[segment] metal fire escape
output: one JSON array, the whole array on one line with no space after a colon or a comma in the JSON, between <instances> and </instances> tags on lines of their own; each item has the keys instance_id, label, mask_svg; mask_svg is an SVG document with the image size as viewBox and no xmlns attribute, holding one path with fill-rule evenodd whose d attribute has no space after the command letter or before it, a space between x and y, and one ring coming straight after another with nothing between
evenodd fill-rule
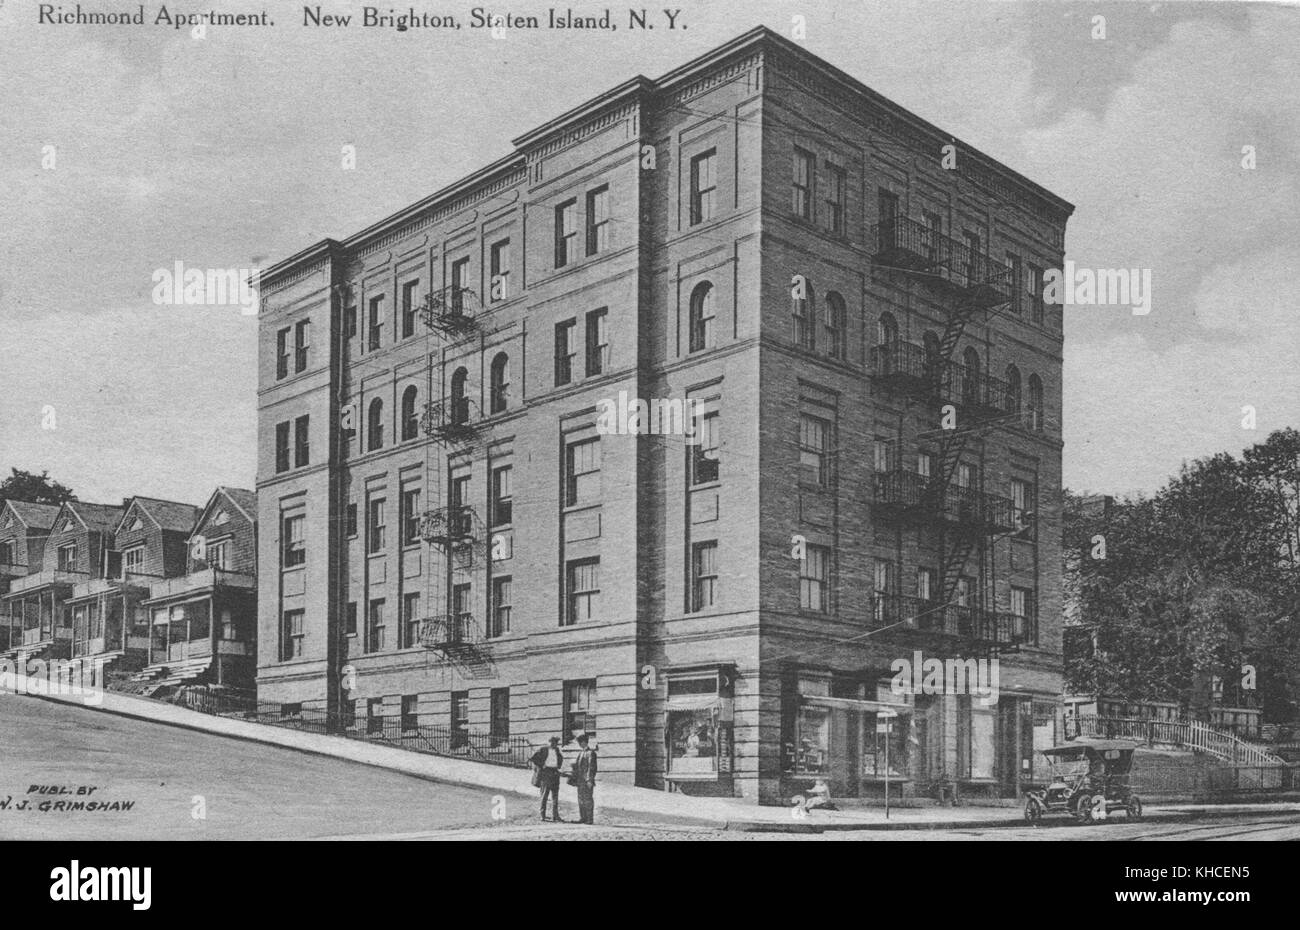
<instances>
[{"instance_id":1,"label":"metal fire escape","mask_svg":"<svg viewBox=\"0 0 1300 930\"><path fill-rule=\"evenodd\" d=\"M970 440L1015 418L1015 400L1010 384L981 372L978 357L959 362L953 356L968 324L1014 299L1010 268L991 259L976 243L959 241L917 221L897 216L874 226L875 251L872 259L878 272L915 283L946 308L943 336L918 345L896 338L872 348L872 376L879 384L939 410L951 404L957 412L955 428L938 428L920 436L938 442L938 452L928 478L898 469L877 473L873 499L879 512L934 526L940 558L938 604L927 609L916 604L922 614L937 613L928 626L985 643L991 649L1015 648L1010 615L994 611L986 579L993 578L993 541L1018 529L1011 500L983 492L984 468L976 468L973 482L962 478L961 464ZM976 558L973 589L960 594L972 555Z\"/></svg>"},{"instance_id":2,"label":"metal fire escape","mask_svg":"<svg viewBox=\"0 0 1300 930\"><path fill-rule=\"evenodd\" d=\"M469 599L461 599L460 592L471 589L457 584L456 578L473 570L484 558L487 550L485 525L469 502L461 499L457 484L450 483L445 505L442 501L442 485L450 479L445 470L449 452L470 450L482 434L478 406L468 397L464 382L454 378L448 387L443 376L442 351L435 356L432 343L426 347L427 371L426 401L420 421L420 430L427 436L425 485L430 494L420 518L420 535L431 551L426 590L427 615L420 620L419 645L464 670L471 677L489 677L495 672L491 657L483 650L483 637ZM440 343L456 342L479 331L476 316L483 307L472 289L451 287L429 293L417 311L430 339L437 338Z\"/></svg>"}]
</instances>

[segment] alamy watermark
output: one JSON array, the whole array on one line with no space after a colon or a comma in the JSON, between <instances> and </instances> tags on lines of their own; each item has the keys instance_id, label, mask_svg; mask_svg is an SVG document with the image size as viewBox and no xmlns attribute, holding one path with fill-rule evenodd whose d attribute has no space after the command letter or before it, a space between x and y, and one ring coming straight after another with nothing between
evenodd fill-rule
<instances>
[{"instance_id":1,"label":"alamy watermark","mask_svg":"<svg viewBox=\"0 0 1300 930\"><path fill-rule=\"evenodd\" d=\"M1152 292L1151 269L1126 268L1104 269L1077 268L1072 260L1065 260L1063 269L1049 268L1044 274L1044 301L1049 304L1062 305L1100 305L1131 306L1133 315L1145 315L1150 313Z\"/></svg>"},{"instance_id":2,"label":"alamy watermark","mask_svg":"<svg viewBox=\"0 0 1300 930\"><path fill-rule=\"evenodd\" d=\"M154 283L152 298L155 305L196 306L239 306L243 315L250 316L257 314L260 300L257 287L260 279L260 268L208 268L186 267L182 261L176 261L172 268L159 268L153 272L151 279Z\"/></svg>"},{"instance_id":3,"label":"alamy watermark","mask_svg":"<svg viewBox=\"0 0 1300 930\"><path fill-rule=\"evenodd\" d=\"M103 670L106 660L100 656L90 659L27 660L20 665L11 659L0 659L0 694L25 694L30 695L79 697L87 706L97 706L103 702Z\"/></svg>"},{"instance_id":4,"label":"alamy watermark","mask_svg":"<svg viewBox=\"0 0 1300 930\"><path fill-rule=\"evenodd\" d=\"M891 692L896 695L973 695L983 706L991 706L999 702L1000 671L998 658L979 659L973 658L925 658L918 649L911 658L899 658L892 661L889 669L894 673L891 683Z\"/></svg>"},{"instance_id":5,"label":"alamy watermark","mask_svg":"<svg viewBox=\"0 0 1300 930\"><path fill-rule=\"evenodd\" d=\"M648 401L641 398L630 398L626 391L620 391L616 400L604 398L597 402L598 413L596 427L598 434L628 435L645 434L683 436L689 444L694 444L699 440L698 422L703 412L703 404L694 398L653 398Z\"/></svg>"}]
</instances>

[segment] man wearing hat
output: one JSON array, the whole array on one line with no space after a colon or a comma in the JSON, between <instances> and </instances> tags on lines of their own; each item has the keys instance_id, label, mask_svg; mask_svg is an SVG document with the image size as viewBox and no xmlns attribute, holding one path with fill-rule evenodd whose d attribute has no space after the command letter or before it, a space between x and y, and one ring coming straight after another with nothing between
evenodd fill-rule
<instances>
[{"instance_id":1,"label":"man wearing hat","mask_svg":"<svg viewBox=\"0 0 1300 930\"><path fill-rule=\"evenodd\" d=\"M546 821L546 808L548 796L551 800L554 820L559 822L558 804L561 770L563 758L559 748L559 737L552 736L548 745L538 750L530 760L536 771L536 779L534 783L541 789L541 801L540 812L542 821Z\"/></svg>"},{"instance_id":2,"label":"man wearing hat","mask_svg":"<svg viewBox=\"0 0 1300 930\"><path fill-rule=\"evenodd\" d=\"M584 733L576 738L580 749L574 765L571 780L577 790L580 815L580 822L587 824L594 824L594 787L597 771L597 752L589 746L589 736Z\"/></svg>"}]
</instances>

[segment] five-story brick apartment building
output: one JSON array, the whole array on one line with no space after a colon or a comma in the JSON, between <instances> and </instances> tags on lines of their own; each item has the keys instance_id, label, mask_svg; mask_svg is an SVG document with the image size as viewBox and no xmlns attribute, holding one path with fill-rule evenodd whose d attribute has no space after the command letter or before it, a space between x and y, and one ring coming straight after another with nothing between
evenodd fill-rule
<instances>
[{"instance_id":1,"label":"five-story brick apartment building","mask_svg":"<svg viewBox=\"0 0 1300 930\"><path fill-rule=\"evenodd\" d=\"M263 273L259 381L259 697L285 706L320 703L342 723L445 727L465 746L480 732L489 746L589 731L600 743L602 779L776 802L825 777L836 795L876 795L887 773L905 792L1014 792L1032 773L1032 747L1048 740L1060 690L1059 547L1061 318L1041 300L1043 270L1060 266L1069 204L885 99L796 45L759 28L656 80L636 77L514 140L512 154L345 240L324 240ZM898 660L980 660L1000 658L1000 700L959 693L898 694L889 683ZM692 402L694 434L611 429L602 414L619 399Z\"/></svg>"}]
</instances>

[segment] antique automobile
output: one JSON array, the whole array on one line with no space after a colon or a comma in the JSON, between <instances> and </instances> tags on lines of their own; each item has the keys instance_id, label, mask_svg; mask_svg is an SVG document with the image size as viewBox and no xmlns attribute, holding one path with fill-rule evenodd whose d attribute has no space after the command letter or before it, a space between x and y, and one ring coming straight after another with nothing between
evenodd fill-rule
<instances>
[{"instance_id":1,"label":"antique automobile","mask_svg":"<svg viewBox=\"0 0 1300 930\"><path fill-rule=\"evenodd\" d=\"M1081 740L1042 750L1051 767L1051 779L1047 787L1028 791L1023 817L1034 824L1047 815L1063 815L1072 817L1079 823L1086 824L1105 819L1114 811L1124 811L1129 819L1141 818L1142 806L1140 798L1130 790L1129 778L1136 744L1125 740Z\"/></svg>"}]
</instances>

